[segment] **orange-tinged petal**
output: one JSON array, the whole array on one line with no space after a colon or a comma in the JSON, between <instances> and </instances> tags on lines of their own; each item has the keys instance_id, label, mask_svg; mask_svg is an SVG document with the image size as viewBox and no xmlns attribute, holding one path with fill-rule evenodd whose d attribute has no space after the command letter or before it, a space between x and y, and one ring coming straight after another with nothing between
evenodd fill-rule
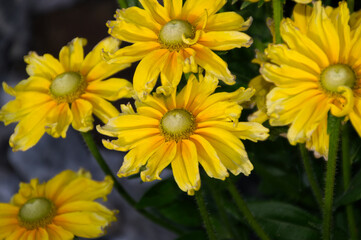
<instances>
[{"instance_id":1,"label":"orange-tinged petal","mask_svg":"<svg viewBox=\"0 0 361 240\"><path fill-rule=\"evenodd\" d=\"M26 235L27 230L26 229L21 227L17 227L9 236L7 236L6 240L17 240L21 239L21 238L25 233Z\"/></svg>"},{"instance_id":2,"label":"orange-tinged petal","mask_svg":"<svg viewBox=\"0 0 361 240\"><path fill-rule=\"evenodd\" d=\"M199 172L197 150L195 144L189 140L183 140L177 144L177 153L175 159L171 162L174 178L178 185L182 190L186 192L190 195L194 195L194 191L199 190L200 186L200 177Z\"/></svg>"},{"instance_id":3,"label":"orange-tinged petal","mask_svg":"<svg viewBox=\"0 0 361 240\"><path fill-rule=\"evenodd\" d=\"M202 33L202 34L198 42L198 43L203 45L213 50L224 51L234 49L232 48L249 47L252 43L253 41L251 37L246 34L242 32L232 31L213 31L211 32Z\"/></svg>"},{"instance_id":4,"label":"orange-tinged petal","mask_svg":"<svg viewBox=\"0 0 361 240\"><path fill-rule=\"evenodd\" d=\"M45 132L46 118L47 113L54 107L55 107L56 103L50 102L41 106L25 116L21 120L15 128L14 132L11 136L9 142L10 145L13 149L14 152L20 150L24 151L35 145L40 139Z\"/></svg>"},{"instance_id":5,"label":"orange-tinged petal","mask_svg":"<svg viewBox=\"0 0 361 240\"><path fill-rule=\"evenodd\" d=\"M191 141L195 144L197 149L198 159L199 162L207 173L208 176L219 179L224 180L228 175L227 169L225 167L221 162L215 149L214 148L206 139L199 135L195 134L193 134L190 138Z\"/></svg>"},{"instance_id":6,"label":"orange-tinged petal","mask_svg":"<svg viewBox=\"0 0 361 240\"><path fill-rule=\"evenodd\" d=\"M49 237L49 239L54 240L73 240L74 236L71 232L67 231L61 227L54 224L50 224L48 225L47 225L46 229L48 233Z\"/></svg>"},{"instance_id":7,"label":"orange-tinged petal","mask_svg":"<svg viewBox=\"0 0 361 240\"><path fill-rule=\"evenodd\" d=\"M169 54L169 50L165 49L159 49L150 53L141 60L136 69L134 74L133 83L133 87L140 99L145 99L146 95L153 89L157 81L159 74L162 70L168 58Z\"/></svg>"},{"instance_id":8,"label":"orange-tinged petal","mask_svg":"<svg viewBox=\"0 0 361 240\"><path fill-rule=\"evenodd\" d=\"M70 124L73 120L73 116L68 103L62 103L55 106L47 113L46 118L46 122L45 129L48 134L55 138L61 137L64 138L66 137L66 133Z\"/></svg>"},{"instance_id":9,"label":"orange-tinged petal","mask_svg":"<svg viewBox=\"0 0 361 240\"><path fill-rule=\"evenodd\" d=\"M198 64L208 72L214 75L218 78L222 80L227 84L233 84L235 83L234 78L235 80L235 76L232 75L228 68L227 63L214 53L208 48L199 44L195 44L191 46L196 52L195 59L197 64Z\"/></svg>"},{"instance_id":10,"label":"orange-tinged petal","mask_svg":"<svg viewBox=\"0 0 361 240\"><path fill-rule=\"evenodd\" d=\"M82 132L86 132L92 129L93 129L93 122L94 120L92 115L93 109L93 107L91 103L85 100L81 99L77 99L72 103L71 107L72 117L73 115L72 127L77 130Z\"/></svg>"},{"instance_id":11,"label":"orange-tinged petal","mask_svg":"<svg viewBox=\"0 0 361 240\"><path fill-rule=\"evenodd\" d=\"M141 179L145 182L156 180L156 179L161 180L160 176L159 175L163 169L169 165L173 160L174 159L177 152L176 149L177 151L176 143L173 141L168 141L170 142L165 142L152 154L148 160L144 171L141 172Z\"/></svg>"}]
</instances>

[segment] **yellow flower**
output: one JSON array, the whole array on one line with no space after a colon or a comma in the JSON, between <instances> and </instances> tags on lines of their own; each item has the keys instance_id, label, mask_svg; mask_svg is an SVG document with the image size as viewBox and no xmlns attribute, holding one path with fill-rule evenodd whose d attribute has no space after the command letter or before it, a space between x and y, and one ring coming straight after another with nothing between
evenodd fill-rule
<instances>
[{"instance_id":1,"label":"yellow flower","mask_svg":"<svg viewBox=\"0 0 361 240\"><path fill-rule=\"evenodd\" d=\"M361 135L361 48L361 24L351 31L349 23L350 17L346 2L340 2L339 7L334 9L330 8L323 8L320 1L314 3L314 8L304 5L296 5L293 13L294 21L290 19L284 19L281 28L281 34L285 44L270 45L267 50L268 57L272 63L264 63L261 69L261 73L266 80L272 82L277 86L267 95L267 107L270 118L270 124L275 126L290 125L287 136L291 144L302 143L306 142L308 148L315 151L315 155L327 158L329 137L327 133L327 120L328 112L338 117L346 117L345 120L350 119L357 132Z\"/></svg>"},{"instance_id":2,"label":"yellow flower","mask_svg":"<svg viewBox=\"0 0 361 240\"><path fill-rule=\"evenodd\" d=\"M238 122L242 110L241 103L249 100L254 90L241 88L231 93L224 92L212 94L218 86L218 80L208 75L204 78L200 75L200 82L192 74L187 84L177 96L174 90L170 96L158 95L149 95L144 102L136 101L137 113L129 106L123 106L123 114L110 120L105 126L97 128L99 132L118 139L110 141L103 140L104 147L120 151L126 151L130 150L124 158L124 162L118 173L118 177L124 177L139 172L142 167L141 176L143 181L152 181L156 179L161 179L159 175L164 168L171 164L175 180L181 189L191 195L200 188L199 163L203 166L207 174L211 177L224 180L228 175L227 169L235 175L241 172L248 176L254 167L249 160L243 144L239 139L248 139L254 141L267 139L269 130L258 123Z\"/></svg>"},{"instance_id":3,"label":"yellow flower","mask_svg":"<svg viewBox=\"0 0 361 240\"><path fill-rule=\"evenodd\" d=\"M41 56L32 51L24 60L28 64L26 70L30 77L12 88L3 81L3 88L9 94L16 98L4 105L0 111L0 120L7 125L14 122L19 122L9 142L14 151L21 150L25 151L36 144L45 132L56 138L61 136L65 138L70 123L75 130L85 132L93 128L93 113L101 120L106 123L109 118L119 115L117 110L108 100L113 101L123 97L131 97L130 91L131 83L123 79L115 78L105 79L117 72L129 66L129 64L108 64L102 59L101 51L114 51L118 49L119 41L110 37L101 41L84 59L83 47L86 43L85 39L77 38L61 49L58 60L49 54Z\"/></svg>"},{"instance_id":4,"label":"yellow flower","mask_svg":"<svg viewBox=\"0 0 361 240\"><path fill-rule=\"evenodd\" d=\"M161 85L156 92L169 95L178 84L183 72L198 72L198 65L228 84L233 84L235 77L229 70L226 62L216 55L212 50L223 51L244 46L249 47L252 42L251 37L239 31L247 30L251 23L251 18L245 22L243 18L234 12L215 13L225 5L226 0L187 0L182 7L182 0L164 0L164 6L159 4L157 0L139 0L144 8L132 7L116 11L116 21L108 21L109 33L114 37L135 44L123 48L113 54L109 54L110 62L133 62L141 60L135 71L133 82L134 88L138 96L143 100L154 87L160 73Z\"/></svg>"},{"instance_id":5,"label":"yellow flower","mask_svg":"<svg viewBox=\"0 0 361 240\"><path fill-rule=\"evenodd\" d=\"M105 198L112 190L113 183L110 177L106 177L104 181L98 182L91 179L90 173L81 170L77 173L69 170L65 170L47 182L43 183L39 183L38 179L33 179L28 183L20 183L20 188L18 193L13 196L10 203L0 203L0 239L7 240L17 240L21 239L32 240L71 240L76 236L87 238L93 238L98 237L104 234L104 228L109 225L111 221L116 221L115 212L108 209L94 200L100 198Z\"/></svg>"}]
</instances>

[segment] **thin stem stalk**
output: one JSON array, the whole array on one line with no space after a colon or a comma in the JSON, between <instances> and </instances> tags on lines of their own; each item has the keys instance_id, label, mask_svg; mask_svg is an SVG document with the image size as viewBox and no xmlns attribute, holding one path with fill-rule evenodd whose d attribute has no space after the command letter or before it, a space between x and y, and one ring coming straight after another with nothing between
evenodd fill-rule
<instances>
[{"instance_id":1,"label":"thin stem stalk","mask_svg":"<svg viewBox=\"0 0 361 240\"><path fill-rule=\"evenodd\" d=\"M329 148L327 166L326 174L324 198L323 213L323 217L322 234L323 240L330 240L331 236L333 208L333 199L335 180L336 165L336 161L338 149L338 143L339 139L340 131L341 118L338 118L334 116L330 115L328 119L328 123L327 130L329 134Z\"/></svg>"},{"instance_id":2,"label":"thin stem stalk","mask_svg":"<svg viewBox=\"0 0 361 240\"><path fill-rule=\"evenodd\" d=\"M282 43L282 40L280 32L280 27L281 21L283 17L283 7L282 0L272 0L273 12L273 16L275 31L275 43L277 44Z\"/></svg>"},{"instance_id":3,"label":"thin stem stalk","mask_svg":"<svg viewBox=\"0 0 361 240\"><path fill-rule=\"evenodd\" d=\"M351 167L350 148L349 150L350 142L350 132L349 125L345 124L342 129L342 164L343 180L344 190L346 191L348 188L350 183L351 177ZM357 226L356 225L354 213L353 206L352 204L349 204L345 206L346 208L346 212L351 240L357 240L358 238Z\"/></svg>"},{"instance_id":4,"label":"thin stem stalk","mask_svg":"<svg viewBox=\"0 0 361 240\"><path fill-rule=\"evenodd\" d=\"M259 224L249 209L246 203L243 199L241 195L234 184L230 179L227 179L227 187L238 208L242 213L248 222L251 227L259 238L262 240L270 240L270 239Z\"/></svg>"},{"instance_id":5,"label":"thin stem stalk","mask_svg":"<svg viewBox=\"0 0 361 240\"><path fill-rule=\"evenodd\" d=\"M317 181L316 174L315 176L314 170L311 163L308 151L305 146L305 144L299 144L299 146L303 163L311 188L311 189L320 208L321 210L322 208L322 191Z\"/></svg>"},{"instance_id":6,"label":"thin stem stalk","mask_svg":"<svg viewBox=\"0 0 361 240\"><path fill-rule=\"evenodd\" d=\"M195 193L195 197L200 213L203 220L204 226L206 230L209 240L217 240L217 238L215 234L214 229L211 222L207 209L205 203L202 193L203 192L197 192Z\"/></svg>"},{"instance_id":7,"label":"thin stem stalk","mask_svg":"<svg viewBox=\"0 0 361 240\"><path fill-rule=\"evenodd\" d=\"M162 226L165 228L178 234L182 233L180 230L169 223L153 215L144 209L137 208L137 203L127 192L120 184L100 153L94 140L92 136L91 132L80 132L85 142L91 153L105 174L110 176L114 183L114 187L117 191L126 201L130 205L135 209L141 214L157 224Z\"/></svg>"}]
</instances>

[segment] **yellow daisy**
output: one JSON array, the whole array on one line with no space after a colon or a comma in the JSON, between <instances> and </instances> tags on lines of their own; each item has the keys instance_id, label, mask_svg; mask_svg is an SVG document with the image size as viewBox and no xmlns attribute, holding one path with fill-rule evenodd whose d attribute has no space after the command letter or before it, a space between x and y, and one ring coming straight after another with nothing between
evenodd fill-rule
<instances>
[{"instance_id":1,"label":"yellow daisy","mask_svg":"<svg viewBox=\"0 0 361 240\"><path fill-rule=\"evenodd\" d=\"M287 136L291 144L302 143L306 142L308 148L315 151L315 155L327 158L329 137L327 133L327 120L328 112L338 117L346 117L345 120L350 119L357 132L361 135L361 40L361 25L357 26L352 31L349 24L350 16L346 2L340 2L339 7L334 9L330 7L323 8L320 1L314 3L313 8L300 4L296 5L293 14L294 20L284 19L281 26L281 35L285 44L270 45L267 50L267 56L271 62L262 64L261 73L266 80L272 82L277 86L267 95L267 107L270 118L270 124L275 126L290 125Z\"/></svg>"},{"instance_id":2,"label":"yellow daisy","mask_svg":"<svg viewBox=\"0 0 361 240\"><path fill-rule=\"evenodd\" d=\"M123 114L110 120L105 126L96 128L101 133L118 139L110 141L103 140L104 147L120 151L126 151L130 150L124 158L124 162L118 173L118 177L124 177L141 171L141 177L143 181L152 181L156 179L160 179L159 174L166 167L171 164L175 180L181 189L191 195L200 188L199 163L202 165L207 174L211 177L224 180L228 175L227 169L235 175L242 173L248 176L254 167L249 160L243 144L240 139L248 139L254 141L267 139L269 130L258 123L238 122L242 110L241 103L249 100L254 90L241 88L234 92L213 93L217 87L219 81L208 75L204 78L200 76L199 82L193 74L189 79L187 84L177 96L175 92L168 96L154 94L153 96L149 95L144 102L136 101L137 113L129 106L122 106Z\"/></svg>"},{"instance_id":3,"label":"yellow daisy","mask_svg":"<svg viewBox=\"0 0 361 240\"><path fill-rule=\"evenodd\" d=\"M241 16L234 12L224 12L216 14L225 4L227 0L186 0L183 6L182 0L164 0L164 6L159 4L157 0L139 0L144 8L132 7L116 11L116 21L108 21L109 33L116 38L135 44L123 48L113 54L109 54L110 61L119 63L140 61L135 72L133 82L134 88L138 96L142 99L154 88L160 73L161 85L157 90L158 93L170 94L180 81L183 72L198 72L198 65L228 84L233 84L235 77L229 70L227 63L211 50L223 51L243 47L249 47L252 42L251 37L239 31L247 30L251 23L252 19L245 21Z\"/></svg>"},{"instance_id":4,"label":"yellow daisy","mask_svg":"<svg viewBox=\"0 0 361 240\"><path fill-rule=\"evenodd\" d=\"M110 37L101 41L84 59L83 47L86 43L85 39L77 38L61 49L58 60L49 54L41 56L32 51L24 60L28 64L26 70L30 77L12 88L3 81L3 88L9 94L16 98L4 105L0 111L0 120L7 125L14 122L19 122L10 138L9 142L14 151L21 150L25 151L36 144L45 132L56 138L61 136L65 139L67 130L70 124L78 131L86 132L93 128L93 113L101 120L106 123L109 118L119 115L117 110L108 100L113 101L125 97L130 97L131 83L123 79L115 78L105 79L130 65L128 64L108 64L102 59L101 51L117 51L120 41Z\"/></svg>"},{"instance_id":5,"label":"yellow daisy","mask_svg":"<svg viewBox=\"0 0 361 240\"><path fill-rule=\"evenodd\" d=\"M65 170L47 182L43 183L39 183L38 179L33 179L28 183L20 183L20 188L18 193L14 195L9 203L0 203L0 239L7 240L71 240L76 236L87 238L93 238L98 237L104 234L104 228L109 225L111 221L116 221L115 212L108 209L94 200L100 198L105 198L112 190L113 183L110 177L106 177L104 181L99 182L92 180L89 172L81 171L77 173L69 170Z\"/></svg>"}]
</instances>

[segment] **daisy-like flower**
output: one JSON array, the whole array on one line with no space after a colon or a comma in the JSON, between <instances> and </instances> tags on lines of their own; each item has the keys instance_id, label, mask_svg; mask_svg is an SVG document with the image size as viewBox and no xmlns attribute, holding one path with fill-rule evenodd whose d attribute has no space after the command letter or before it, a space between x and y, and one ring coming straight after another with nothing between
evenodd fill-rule
<instances>
[{"instance_id":1,"label":"daisy-like flower","mask_svg":"<svg viewBox=\"0 0 361 240\"><path fill-rule=\"evenodd\" d=\"M104 228L110 224L110 222L116 221L115 212L110 210L94 200L100 198L105 198L112 190L113 183L110 177L106 177L104 181L97 182L91 179L90 173L81 170L77 173L69 170L65 170L47 182L43 183L39 183L38 179L33 179L28 183L20 183L20 188L18 193L14 195L9 203L0 203L0 239L9 240L72 240L76 236L87 238L93 238L98 237L104 234Z\"/></svg>"},{"instance_id":2,"label":"daisy-like flower","mask_svg":"<svg viewBox=\"0 0 361 240\"><path fill-rule=\"evenodd\" d=\"M65 139L67 130L70 124L78 131L86 132L93 128L93 113L105 123L109 118L119 115L118 111L108 100L113 101L125 97L131 97L131 83L123 79L115 78L105 79L130 65L128 64L109 64L103 60L101 55L102 51L112 52L118 50L119 40L110 37L101 41L84 59L83 47L86 43L85 39L77 38L61 49L58 60L49 54L41 56L32 51L24 60L28 64L26 70L30 77L13 88L3 82L3 88L9 94L16 98L4 105L0 111L0 120L7 125L14 122L19 122L9 141L13 151L21 150L25 151L36 144L45 132L56 138L61 136Z\"/></svg>"},{"instance_id":3,"label":"daisy-like flower","mask_svg":"<svg viewBox=\"0 0 361 240\"><path fill-rule=\"evenodd\" d=\"M200 188L199 163L203 167L207 174L211 177L223 180L228 176L228 170L235 175L242 173L248 176L254 167L249 160L243 144L241 140L248 139L254 141L267 139L269 130L256 122L238 122L242 110L241 103L250 99L254 90L241 88L234 92L213 93L217 87L219 81L208 75L198 81L192 74L187 84L177 96L175 91L168 96L154 94L153 96L149 95L144 102L136 101L137 113L129 106L123 106L123 114L110 120L105 126L96 128L100 133L117 138L115 141L103 140L104 147L120 151L126 151L130 150L124 158L124 162L118 173L119 178L140 172L141 167L141 179L146 182L161 179L159 175L164 168L171 164L175 180L181 189L191 195Z\"/></svg>"},{"instance_id":4,"label":"daisy-like flower","mask_svg":"<svg viewBox=\"0 0 361 240\"><path fill-rule=\"evenodd\" d=\"M235 77L229 70L227 63L211 50L223 51L243 47L249 47L252 42L251 37L239 31L247 30L251 23L251 18L246 21L239 15L234 12L215 13L225 5L226 0L187 0L182 7L182 0L164 0L164 6L159 4L157 0L139 0L144 8L132 7L116 11L116 21L108 21L109 32L113 37L135 44L123 48L113 54L109 54L110 62L133 62L141 60L136 69L133 80L134 89L139 97L143 100L154 87L160 74L161 86L156 91L169 95L178 84L183 72L197 72L199 66L228 84L233 84Z\"/></svg>"},{"instance_id":5,"label":"daisy-like flower","mask_svg":"<svg viewBox=\"0 0 361 240\"><path fill-rule=\"evenodd\" d=\"M327 158L329 137L327 133L327 120L328 112L337 117L345 117L345 121L349 119L360 136L361 134L361 36L361 25L355 26L353 31L349 25L350 15L346 2L340 2L338 7L334 9L330 7L323 8L320 1L314 3L313 8L305 5L296 5L293 14L294 20L284 19L281 26L281 34L285 44L270 45L267 50L267 56L271 63L264 63L260 71L266 80L272 82L277 86L267 95L267 107L270 118L270 124L275 126L290 125L287 136L291 144L302 143L306 142L307 148L315 151L315 155Z\"/></svg>"}]
</instances>

